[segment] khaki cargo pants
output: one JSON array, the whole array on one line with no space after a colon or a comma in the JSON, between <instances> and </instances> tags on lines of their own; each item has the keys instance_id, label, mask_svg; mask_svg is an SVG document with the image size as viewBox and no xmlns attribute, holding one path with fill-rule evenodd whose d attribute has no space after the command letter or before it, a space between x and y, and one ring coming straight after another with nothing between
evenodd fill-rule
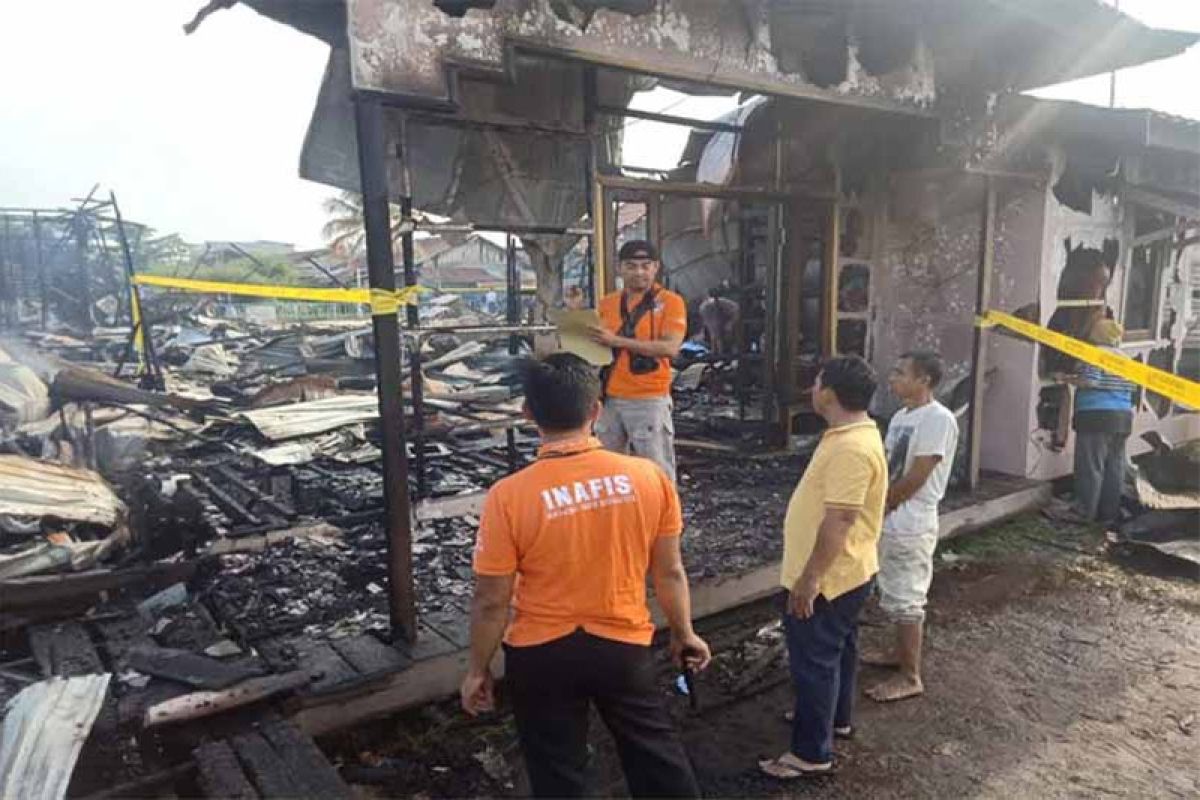
<instances>
[{"instance_id":1,"label":"khaki cargo pants","mask_svg":"<svg viewBox=\"0 0 1200 800\"><path fill-rule=\"evenodd\" d=\"M619 453L630 454L647 458L658 464L672 481L676 480L674 441L673 404L669 397L641 399L610 398L605 399L603 411L595 426L595 433L606 449Z\"/></svg>"}]
</instances>

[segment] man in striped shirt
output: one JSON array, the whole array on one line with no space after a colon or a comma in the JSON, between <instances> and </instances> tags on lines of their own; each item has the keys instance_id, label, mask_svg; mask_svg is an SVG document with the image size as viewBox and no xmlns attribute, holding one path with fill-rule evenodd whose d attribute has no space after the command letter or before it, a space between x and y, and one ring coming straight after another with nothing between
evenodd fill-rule
<instances>
[{"instance_id":1,"label":"man in striped shirt","mask_svg":"<svg viewBox=\"0 0 1200 800\"><path fill-rule=\"evenodd\" d=\"M1078 387L1075 398L1074 429L1076 433L1074 460L1075 511L1085 519L1110 524L1118 519L1126 466L1126 443L1132 429L1134 384L1089 364L1084 364L1069 381ZM1100 318L1091 327L1089 341L1116 354L1124 331L1115 320Z\"/></svg>"}]
</instances>

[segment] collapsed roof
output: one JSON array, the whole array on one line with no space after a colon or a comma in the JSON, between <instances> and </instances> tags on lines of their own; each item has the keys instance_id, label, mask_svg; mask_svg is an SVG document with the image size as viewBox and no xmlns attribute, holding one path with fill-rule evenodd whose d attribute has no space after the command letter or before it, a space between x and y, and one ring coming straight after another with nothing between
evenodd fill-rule
<instances>
[{"instance_id":1,"label":"collapsed roof","mask_svg":"<svg viewBox=\"0 0 1200 800\"><path fill-rule=\"evenodd\" d=\"M328 43L332 50L301 157L301 177L349 190L360 188L352 102L356 91L378 92L406 110L389 112L390 149L403 155L392 179L394 196L409 195L417 208L477 223L569 228L586 214L589 161L587 94L600 106L624 108L633 94L662 82L704 93L743 91L904 115L950 119L975 113L989 98L1176 55L1199 39L1196 34L1152 29L1096 0L999 0L830 3L811 0L453 0L311 0L241 0L256 11ZM619 163L621 126L613 125L603 150ZM217 0L209 6L228 7L237 0Z\"/></svg>"}]
</instances>

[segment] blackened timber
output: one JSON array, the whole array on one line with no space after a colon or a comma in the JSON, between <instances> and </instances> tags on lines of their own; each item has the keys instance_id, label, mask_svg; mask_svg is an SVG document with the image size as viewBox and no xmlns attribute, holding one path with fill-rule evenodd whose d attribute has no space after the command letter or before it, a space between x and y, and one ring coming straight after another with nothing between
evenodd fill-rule
<instances>
[{"instance_id":1,"label":"blackened timber","mask_svg":"<svg viewBox=\"0 0 1200 800\"><path fill-rule=\"evenodd\" d=\"M232 748L227 741L206 742L195 749L194 756L199 773L200 787L206 796L211 797L230 798L234 800L251 800L260 796L245 775Z\"/></svg>"},{"instance_id":2,"label":"blackened timber","mask_svg":"<svg viewBox=\"0 0 1200 800\"><path fill-rule=\"evenodd\" d=\"M710 121L641 110L611 106L602 104L595 107L595 111L606 116L621 118L632 118L682 126L700 130L719 132L742 133L744 129L741 125L716 121Z\"/></svg>"},{"instance_id":3,"label":"blackened timber","mask_svg":"<svg viewBox=\"0 0 1200 800\"><path fill-rule=\"evenodd\" d=\"M295 782L288 768L263 736L255 731L239 735L230 740L238 759L262 796L270 798L283 797L295 798L303 796L302 787Z\"/></svg>"},{"instance_id":4,"label":"blackened timber","mask_svg":"<svg viewBox=\"0 0 1200 800\"><path fill-rule=\"evenodd\" d=\"M195 479L226 513L236 517L239 521L248 523L255 526L260 526L264 524L262 520L229 494L216 485L209 478L198 472L191 473Z\"/></svg>"},{"instance_id":5,"label":"blackened timber","mask_svg":"<svg viewBox=\"0 0 1200 800\"><path fill-rule=\"evenodd\" d=\"M416 634L416 615L412 569L410 506L400 370L401 354L398 316L394 313L374 313L372 317L381 424L383 439L384 495L387 513L389 588L389 609L393 637L400 636L412 642ZM358 97L355 102L356 128L370 289L392 292L396 289L391 233L383 112L381 103L374 97Z\"/></svg>"},{"instance_id":6,"label":"blackened timber","mask_svg":"<svg viewBox=\"0 0 1200 800\"><path fill-rule=\"evenodd\" d=\"M332 800L347 799L353 796L350 789L311 739L290 723L274 718L261 724L261 735L272 745L280 759L289 770L291 779L301 790L303 796Z\"/></svg>"},{"instance_id":7,"label":"blackened timber","mask_svg":"<svg viewBox=\"0 0 1200 800\"><path fill-rule=\"evenodd\" d=\"M264 674L262 669L251 663L227 663L192 651L146 645L132 647L126 654L126 660L129 667L139 672L189 685L201 689L223 689L249 678Z\"/></svg>"},{"instance_id":8,"label":"blackened timber","mask_svg":"<svg viewBox=\"0 0 1200 800\"><path fill-rule=\"evenodd\" d=\"M105 671L103 664L84 627L76 621L56 624L39 625L30 628L28 633L30 649L44 676L76 677Z\"/></svg>"},{"instance_id":9,"label":"blackened timber","mask_svg":"<svg viewBox=\"0 0 1200 800\"><path fill-rule=\"evenodd\" d=\"M352 666L362 675L370 675L400 671L408 665L409 659L397 650L384 644L369 633L331 641L333 648Z\"/></svg>"},{"instance_id":10,"label":"blackened timber","mask_svg":"<svg viewBox=\"0 0 1200 800\"><path fill-rule=\"evenodd\" d=\"M242 478L229 465L220 465L215 468L220 475L249 494L254 498L254 504L260 504L289 520L295 516L294 511L282 505L272 497L264 493Z\"/></svg>"}]
</instances>

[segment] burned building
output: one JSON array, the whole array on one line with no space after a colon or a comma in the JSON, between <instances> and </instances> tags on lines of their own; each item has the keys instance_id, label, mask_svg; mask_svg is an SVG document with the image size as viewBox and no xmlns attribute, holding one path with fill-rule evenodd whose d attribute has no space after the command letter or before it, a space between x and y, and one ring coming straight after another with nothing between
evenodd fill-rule
<instances>
[{"instance_id":1,"label":"burned building","mask_svg":"<svg viewBox=\"0 0 1200 800\"><path fill-rule=\"evenodd\" d=\"M1186 327L1187 271L1146 265L1146 258L1166 259L1167 237L1148 251L1144 237L1194 219L1196 134L1190 123L1147 113L1094 111L1022 97L1020 91L1173 55L1196 41L1194 35L1149 29L1093 0L1043 4L1004 0L957 4L887 4L675 0L635 3L512 2L445 4L398 0L335 0L303 6L252 0L246 5L330 44L330 57L301 157L301 176L352 191L364 185L363 108L377 108L382 162L371 162L390 197L463 224L507 230L520 238L537 274L540 310L562 303L563 263L587 245L587 295L613 288L619 217L632 207L645 217L644 233L661 245L667 282L695 305L718 283L741 304L738 383L754 385L753 413L776 444L795 431L819 359L835 352L859 352L884 369L905 349L927 346L944 352L961 412L976 393L974 467L1039 478L1061 475L1067 464L1063 437L1051 434L1042 459L1039 429L1054 413L1053 392L1043 392L1034 347L976 332L975 316L990 307L1010 310L1036 302L1043 324L1055 314L1068 239L1109 259L1108 303L1135 333L1130 352L1173 369ZM638 117L690 127L692 139L676 169L648 171L624 160L620 122ZM714 123L632 110L629 98L656 85L698 95L740 93L737 109ZM979 426L990 407L1023 410L1020 454L1006 426ZM1158 410L1141 423L1172 428L1192 424L1151 397ZM1147 194L1173 200L1147 205ZM1160 308L1168 294L1176 315Z\"/></svg>"},{"instance_id":2,"label":"burned building","mask_svg":"<svg viewBox=\"0 0 1200 800\"><path fill-rule=\"evenodd\" d=\"M533 449L506 371L568 295L592 300L616 286L615 254L622 240L646 237L661 247L666 282L696 306L715 288L739 306L731 351L683 368L678 381L715 374L718 390L692 389L679 414L696 432L755 431L734 443L690 442L694 452L718 452L681 470L697 617L777 589L778 517L806 453L749 453L762 444L812 443L811 385L823 357L859 352L884 372L906 349L937 348L951 365L946 396L963 421L965 477L1007 472L1026 498L1069 468L1070 441L1056 433L1063 407L1054 353L976 324L981 312L1004 309L1070 334L1097 309L1125 322L1128 354L1171 369L1194 339L1198 125L1144 111L1109 111L1025 98L1020 91L1180 53L1197 36L1149 29L1093 0L874 3L791 0L464 0L245 0L245 5L328 44L331 52L301 156L301 176L363 195L369 284L390 300L397 283L483 284L483 274L451 275L483 258L508 295L499 314L455 313L450 325L436 324L443 298L299 330L210 315L206 309L156 314L164 357L197 397L139 393L106 375L58 366L38 384L21 371L17 409L46 418L52 398L60 413L18 433L25 456L5 456L10 483L44 503L0 509L19 520L20 549L0 584L8 631L27 632L27 664L54 675L47 654L68 635L85 651L98 641L110 666L139 658L116 692L145 730L161 726L153 710L184 695L162 649L230 658L271 674L292 722L317 735L454 691L465 650L472 536L483 487L521 463ZM674 124L689 132L680 160L666 168L628 163L621 130L628 119ZM631 108L634 94L656 87L730 98L730 113L714 121ZM115 498L95 473L51 465L44 442L87 451L96 431L90 465L121 462L132 479ZM1139 429L1194 437L1197 416L1149 393L1139 398ZM102 521L67 517L66 489L115 507ZM91 571L123 524L127 510L137 552ZM114 594L99 616L49 623L91 603L99 590ZM78 574L30 573L29 559L66 558ZM979 523L971 508L945 507L944 532ZM109 366L88 341L76 343L85 360ZM438 237L470 244L435 254ZM522 298L526 260L537 284ZM503 235L503 253L476 236ZM888 415L895 401L881 395L875 412ZM237 3L213 0L205 14Z\"/></svg>"}]
</instances>

